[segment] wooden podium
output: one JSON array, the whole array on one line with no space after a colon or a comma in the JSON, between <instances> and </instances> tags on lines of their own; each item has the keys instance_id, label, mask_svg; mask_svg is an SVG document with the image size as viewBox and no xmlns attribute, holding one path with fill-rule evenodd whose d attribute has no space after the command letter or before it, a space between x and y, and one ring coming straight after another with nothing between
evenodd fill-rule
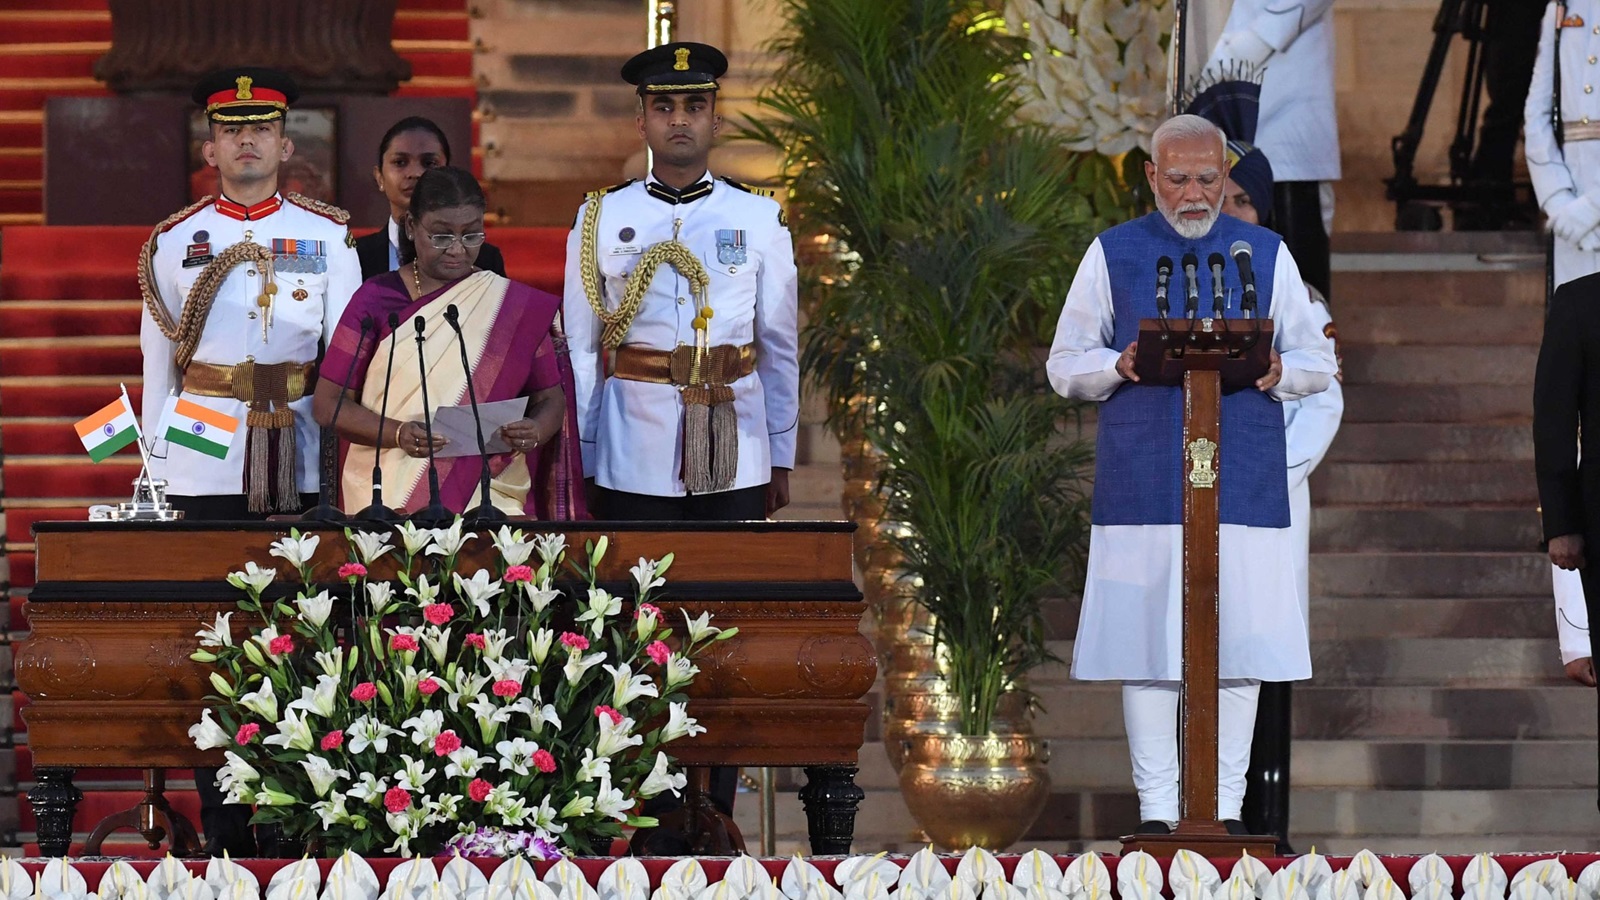
<instances>
[{"instance_id":1,"label":"wooden podium","mask_svg":"<svg viewBox=\"0 0 1600 900\"><path fill-rule=\"evenodd\" d=\"M513 522L531 532L563 532L571 549L606 534L611 546L600 572L601 584L616 594L633 595L628 567L638 559L676 555L669 582L655 602L670 621L709 610L717 625L741 630L701 658L688 709L708 731L671 747L683 765L803 766L808 780L800 790L815 854L848 854L861 790L853 781L869 709L861 699L873 685L877 666L872 644L858 632L865 605L852 579L851 524L807 522L662 524ZM39 842L43 855L63 856L69 849L79 791L71 783L75 768L186 768L222 765L222 751L197 751L186 732L206 707L209 667L190 660L199 627L234 609L242 594L223 580L250 560L270 566L269 545L300 523L179 523L42 522L35 526L38 581L24 609L33 630L14 658L16 682L32 701L24 711L37 781L28 796L39 821ZM165 835L193 839L167 810L158 778L123 820L157 843ZM321 536L312 576L333 592L349 590L335 572L349 558L342 528L302 528ZM494 552L481 530L462 553L462 566L474 566ZM373 577L393 577L391 556L373 564Z\"/></svg>"},{"instance_id":2,"label":"wooden podium","mask_svg":"<svg viewBox=\"0 0 1600 900\"><path fill-rule=\"evenodd\" d=\"M1219 490L1221 453L1220 406L1223 389L1254 390L1254 382L1269 369L1274 326L1270 320L1250 319L1141 319L1134 367L1141 384L1183 387L1183 611L1182 688L1180 706L1181 812L1177 829L1170 835L1125 835L1123 853L1141 850L1163 857L1185 848L1211 858L1235 857L1245 850L1258 857L1273 855L1276 836L1230 835L1218 819L1216 797L1218 780Z\"/></svg>"}]
</instances>

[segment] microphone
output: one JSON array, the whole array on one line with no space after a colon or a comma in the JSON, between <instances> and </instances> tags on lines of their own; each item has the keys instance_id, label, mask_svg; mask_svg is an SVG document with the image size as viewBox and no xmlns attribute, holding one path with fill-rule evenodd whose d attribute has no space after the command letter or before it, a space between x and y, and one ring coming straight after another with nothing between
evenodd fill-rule
<instances>
[{"instance_id":1,"label":"microphone","mask_svg":"<svg viewBox=\"0 0 1600 900\"><path fill-rule=\"evenodd\" d=\"M347 518L343 512L332 504L332 477L337 474L325 458L322 475L319 479L319 504L301 516L301 520L329 521L343 521ZM356 354L352 355L344 383L348 385L353 378L354 370L367 334L374 322L369 314L361 318ZM348 390L341 389L326 434L333 437L334 461L337 457L337 422ZM324 443L324 453L328 449Z\"/></svg>"},{"instance_id":2,"label":"microphone","mask_svg":"<svg viewBox=\"0 0 1600 900\"><path fill-rule=\"evenodd\" d=\"M414 320L418 353L424 421L427 442L428 458L429 504L409 517L420 527L441 528L448 526L453 517L449 510L443 506L434 455L431 409L427 388L427 362L422 351L425 340L426 318L419 314Z\"/></svg>"},{"instance_id":3,"label":"microphone","mask_svg":"<svg viewBox=\"0 0 1600 900\"><path fill-rule=\"evenodd\" d=\"M1213 298L1212 317L1218 319L1223 318L1225 302L1223 283L1225 260L1221 253L1213 252L1208 257L1208 265L1211 274Z\"/></svg>"},{"instance_id":4,"label":"microphone","mask_svg":"<svg viewBox=\"0 0 1600 900\"><path fill-rule=\"evenodd\" d=\"M1168 297L1169 282L1173 271L1173 263L1169 256L1163 256L1158 259L1157 265L1156 303L1160 319L1168 318L1170 307Z\"/></svg>"},{"instance_id":5,"label":"microphone","mask_svg":"<svg viewBox=\"0 0 1600 900\"><path fill-rule=\"evenodd\" d=\"M1251 264L1252 252L1251 246L1245 240L1238 240L1230 246L1229 254L1233 259L1240 274L1242 287L1241 298L1241 311L1248 317L1253 318L1257 307L1257 292Z\"/></svg>"},{"instance_id":6,"label":"microphone","mask_svg":"<svg viewBox=\"0 0 1600 900\"><path fill-rule=\"evenodd\" d=\"M382 471L378 461L381 453L389 390L392 379L392 370L400 321L397 313L389 312L387 323L391 331L387 365L381 401L378 432L375 445L372 475L372 503L357 514L357 518L384 523L393 522L399 519L398 514L382 502Z\"/></svg>"},{"instance_id":7,"label":"microphone","mask_svg":"<svg viewBox=\"0 0 1600 900\"><path fill-rule=\"evenodd\" d=\"M1199 302L1197 273L1198 261L1196 253L1190 252L1183 256L1181 262L1185 279L1185 317L1192 318L1198 314Z\"/></svg>"},{"instance_id":8,"label":"microphone","mask_svg":"<svg viewBox=\"0 0 1600 900\"><path fill-rule=\"evenodd\" d=\"M460 327L458 307L451 303L445 310L444 317L458 338L458 346L464 371L466 375L469 403L473 413L481 462L480 481L481 502L479 506L467 511L464 515L472 524L482 524L504 522L507 518L504 512L493 506L490 499L491 472L481 420L475 394L471 369L463 332Z\"/></svg>"}]
</instances>

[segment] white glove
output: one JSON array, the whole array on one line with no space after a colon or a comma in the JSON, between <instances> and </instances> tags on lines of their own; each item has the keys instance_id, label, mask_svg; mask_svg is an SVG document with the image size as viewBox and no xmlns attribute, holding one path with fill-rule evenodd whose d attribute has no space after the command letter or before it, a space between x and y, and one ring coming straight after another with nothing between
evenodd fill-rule
<instances>
[{"instance_id":1,"label":"white glove","mask_svg":"<svg viewBox=\"0 0 1600 900\"><path fill-rule=\"evenodd\" d=\"M1582 195L1558 209L1550 218L1550 229L1560 240L1573 244L1577 244L1592 232L1600 222L1600 204L1596 204L1588 195Z\"/></svg>"},{"instance_id":2,"label":"white glove","mask_svg":"<svg viewBox=\"0 0 1600 900\"><path fill-rule=\"evenodd\" d=\"M1211 68L1231 62L1239 62L1251 67L1260 67L1276 51L1271 45L1250 29L1244 29L1226 35L1221 39L1206 68Z\"/></svg>"}]
</instances>

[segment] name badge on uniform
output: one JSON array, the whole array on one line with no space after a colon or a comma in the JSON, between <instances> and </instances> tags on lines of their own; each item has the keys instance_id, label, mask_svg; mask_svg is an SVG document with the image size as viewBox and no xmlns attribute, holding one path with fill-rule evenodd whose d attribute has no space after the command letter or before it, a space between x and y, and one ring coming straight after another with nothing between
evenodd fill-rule
<instances>
[{"instance_id":1,"label":"name badge on uniform","mask_svg":"<svg viewBox=\"0 0 1600 900\"><path fill-rule=\"evenodd\" d=\"M291 239L273 239L271 247L274 259L274 265L277 270L283 272L323 274L327 269L325 241L316 240Z\"/></svg>"},{"instance_id":2,"label":"name badge on uniform","mask_svg":"<svg viewBox=\"0 0 1600 900\"><path fill-rule=\"evenodd\" d=\"M643 248L639 245L635 244L626 244L615 246L609 250L609 255L613 256L632 255L637 255L643 252Z\"/></svg>"},{"instance_id":3,"label":"name badge on uniform","mask_svg":"<svg viewBox=\"0 0 1600 900\"><path fill-rule=\"evenodd\" d=\"M1562 29L1567 28L1579 28L1584 27L1585 23L1581 15L1574 14L1561 20L1557 27Z\"/></svg>"},{"instance_id":4,"label":"name badge on uniform","mask_svg":"<svg viewBox=\"0 0 1600 900\"><path fill-rule=\"evenodd\" d=\"M189 268L203 266L209 264L213 258L209 241L198 241L186 246L185 258L182 264L184 268Z\"/></svg>"},{"instance_id":5,"label":"name badge on uniform","mask_svg":"<svg viewBox=\"0 0 1600 900\"><path fill-rule=\"evenodd\" d=\"M719 263L726 265L741 265L747 262L745 230L716 230L717 256Z\"/></svg>"}]
</instances>

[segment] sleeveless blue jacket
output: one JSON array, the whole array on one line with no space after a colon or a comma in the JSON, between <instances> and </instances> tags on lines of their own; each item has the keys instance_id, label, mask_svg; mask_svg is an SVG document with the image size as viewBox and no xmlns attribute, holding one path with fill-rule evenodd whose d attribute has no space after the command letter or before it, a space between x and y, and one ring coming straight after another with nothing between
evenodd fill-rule
<instances>
[{"instance_id":1,"label":"sleeveless blue jacket","mask_svg":"<svg viewBox=\"0 0 1600 900\"><path fill-rule=\"evenodd\" d=\"M1229 259L1224 269L1225 319L1239 318L1240 278L1227 249L1240 239L1251 244L1258 297L1257 318L1271 317L1273 276L1280 239L1277 233L1222 215L1207 235L1194 241L1180 236L1158 211L1106 231L1099 237L1107 264L1114 315L1113 348L1119 351L1138 338L1139 319L1156 317L1156 260L1168 255L1175 267L1169 292L1172 318L1182 316L1185 291L1180 259L1191 251L1199 259L1200 316L1212 314L1211 274L1205 263L1213 251ZM1125 382L1099 407L1096 476L1091 519L1097 525L1182 524L1182 388ZM1284 414L1281 403L1251 387L1222 396L1219 460L1219 517L1222 524L1283 528L1289 525Z\"/></svg>"}]
</instances>

